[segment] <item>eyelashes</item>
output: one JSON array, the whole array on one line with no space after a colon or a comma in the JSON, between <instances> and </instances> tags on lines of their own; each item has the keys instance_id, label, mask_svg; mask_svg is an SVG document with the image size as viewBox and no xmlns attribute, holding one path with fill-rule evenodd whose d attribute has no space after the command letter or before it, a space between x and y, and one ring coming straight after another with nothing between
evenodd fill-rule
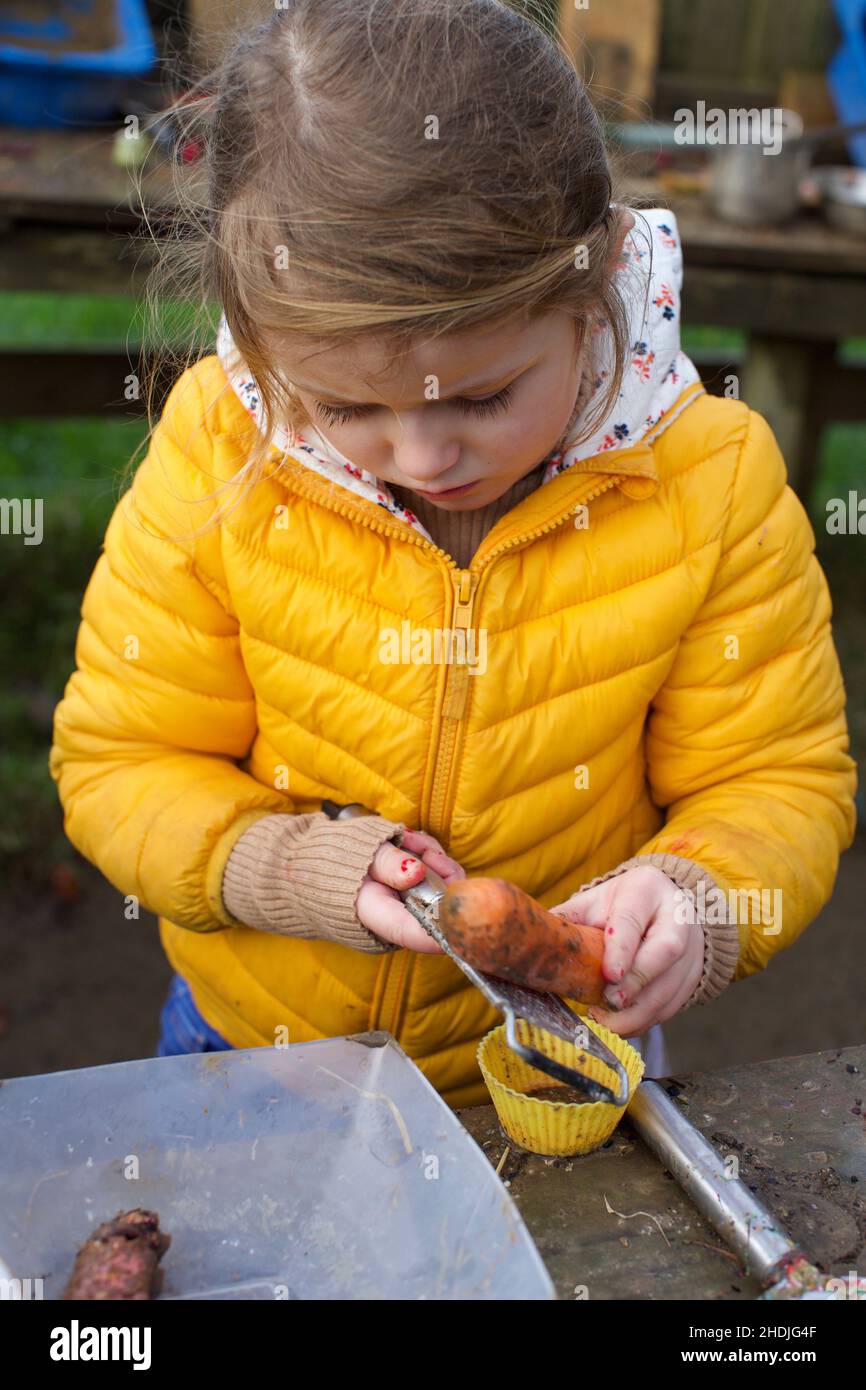
<instances>
[{"instance_id":1,"label":"eyelashes","mask_svg":"<svg viewBox=\"0 0 866 1390\"><path fill-rule=\"evenodd\" d=\"M464 414L473 414L477 416L489 416L508 408L513 392L513 387L509 385L490 397L477 399L458 398L446 404L453 404ZM379 408L375 406L338 406L316 401L316 412L329 424L341 424L360 417L372 410Z\"/></svg>"},{"instance_id":2,"label":"eyelashes","mask_svg":"<svg viewBox=\"0 0 866 1390\"><path fill-rule=\"evenodd\" d=\"M495 414L497 411L507 409L513 393L513 388L509 386L489 397L473 400L458 397L455 402L458 408L465 413L473 413L481 416Z\"/></svg>"}]
</instances>

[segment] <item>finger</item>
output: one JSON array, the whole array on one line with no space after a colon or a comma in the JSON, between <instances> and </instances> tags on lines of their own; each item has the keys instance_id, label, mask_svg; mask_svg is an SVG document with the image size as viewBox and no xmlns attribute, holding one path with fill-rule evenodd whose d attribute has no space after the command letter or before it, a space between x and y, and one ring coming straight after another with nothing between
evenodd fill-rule
<instances>
[{"instance_id":1,"label":"finger","mask_svg":"<svg viewBox=\"0 0 866 1390\"><path fill-rule=\"evenodd\" d=\"M403 832L400 844L421 856L425 850L433 848L443 849L441 845L430 833L409 829Z\"/></svg>"},{"instance_id":2,"label":"finger","mask_svg":"<svg viewBox=\"0 0 866 1390\"><path fill-rule=\"evenodd\" d=\"M576 924L588 925L601 927L605 923L610 895L609 882L595 888L585 889L575 894L565 902L551 909L555 913Z\"/></svg>"},{"instance_id":3,"label":"finger","mask_svg":"<svg viewBox=\"0 0 866 1390\"><path fill-rule=\"evenodd\" d=\"M639 921L634 911L628 912L628 897L623 895L623 888L627 892L629 884L613 889L614 879L593 888L582 890L558 908L552 910L575 924L594 926L605 932L605 946L602 968L605 978L615 986L619 986L636 950L645 926Z\"/></svg>"},{"instance_id":4,"label":"finger","mask_svg":"<svg viewBox=\"0 0 866 1390\"><path fill-rule=\"evenodd\" d=\"M436 872L447 882L453 879L466 877L465 871L459 863L445 853L440 843L432 836L425 832L413 831L405 831L402 837L402 847L422 858L423 862Z\"/></svg>"},{"instance_id":5,"label":"finger","mask_svg":"<svg viewBox=\"0 0 866 1390\"><path fill-rule=\"evenodd\" d=\"M606 936L603 972L609 981L621 984L627 972L632 966L645 933L661 905L666 880L652 868L633 870L623 876L610 901L604 931Z\"/></svg>"},{"instance_id":6,"label":"finger","mask_svg":"<svg viewBox=\"0 0 866 1390\"><path fill-rule=\"evenodd\" d=\"M425 866L420 858L397 847L389 841L380 846L375 855L368 871L370 877L397 890L404 890L419 883L425 875Z\"/></svg>"},{"instance_id":7,"label":"finger","mask_svg":"<svg viewBox=\"0 0 866 1390\"><path fill-rule=\"evenodd\" d=\"M356 900L355 911L362 924L382 939L408 949L431 954L442 953L439 946L420 924L410 914L394 892L381 883L367 878L362 885Z\"/></svg>"},{"instance_id":8,"label":"finger","mask_svg":"<svg viewBox=\"0 0 866 1390\"><path fill-rule=\"evenodd\" d=\"M617 1012L608 1012L597 1006L590 1010L590 1016L609 1030L622 1037L629 1038L644 1032L660 1019L660 1015L675 996L677 982L670 980L665 976L640 993L635 1003L630 1007Z\"/></svg>"},{"instance_id":9,"label":"finger","mask_svg":"<svg viewBox=\"0 0 866 1390\"><path fill-rule=\"evenodd\" d=\"M693 991L689 961L681 960L640 993L632 1005L618 1012L608 1012L597 1006L589 1009L589 1015L611 1031L623 1037L630 1037L641 1034L656 1023L664 1022L675 1014Z\"/></svg>"},{"instance_id":10,"label":"finger","mask_svg":"<svg viewBox=\"0 0 866 1390\"><path fill-rule=\"evenodd\" d=\"M461 865L448 856L440 848L426 850L422 857L425 864L436 873L447 883L459 879L466 878L466 871Z\"/></svg>"},{"instance_id":11,"label":"finger","mask_svg":"<svg viewBox=\"0 0 866 1390\"><path fill-rule=\"evenodd\" d=\"M662 911L646 932L631 967L624 977L621 986L628 1003L642 990L689 954L689 946L697 939L694 925L673 921ZM702 933L698 932L702 948L703 940Z\"/></svg>"},{"instance_id":12,"label":"finger","mask_svg":"<svg viewBox=\"0 0 866 1390\"><path fill-rule=\"evenodd\" d=\"M657 875L651 870L632 870L619 881L613 879L578 893L553 911L576 923L595 926L604 930L606 939L602 970L606 978L614 987L621 987L623 979L635 956L641 940L655 910L653 898L649 895L658 893ZM616 1002L612 991L608 996L608 1003Z\"/></svg>"},{"instance_id":13,"label":"finger","mask_svg":"<svg viewBox=\"0 0 866 1390\"><path fill-rule=\"evenodd\" d=\"M605 989L605 997L608 1003L618 1008L627 1007L637 994L644 989L682 958L686 951L693 929L690 925L672 920L666 903L660 910L647 929L639 945L633 962L620 981Z\"/></svg>"}]
</instances>

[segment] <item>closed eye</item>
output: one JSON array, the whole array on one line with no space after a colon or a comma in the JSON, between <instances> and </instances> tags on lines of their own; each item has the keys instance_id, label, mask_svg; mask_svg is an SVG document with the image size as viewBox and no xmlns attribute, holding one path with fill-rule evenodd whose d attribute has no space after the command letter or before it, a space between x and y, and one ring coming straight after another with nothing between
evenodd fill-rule
<instances>
[{"instance_id":1,"label":"closed eye","mask_svg":"<svg viewBox=\"0 0 866 1390\"><path fill-rule=\"evenodd\" d=\"M462 413L486 416L508 408L514 388L510 385L491 396L477 399L456 397L443 404L454 404ZM372 405L358 406L341 406L319 401L315 404L316 412L330 424L345 423L349 420L358 418L382 407Z\"/></svg>"}]
</instances>

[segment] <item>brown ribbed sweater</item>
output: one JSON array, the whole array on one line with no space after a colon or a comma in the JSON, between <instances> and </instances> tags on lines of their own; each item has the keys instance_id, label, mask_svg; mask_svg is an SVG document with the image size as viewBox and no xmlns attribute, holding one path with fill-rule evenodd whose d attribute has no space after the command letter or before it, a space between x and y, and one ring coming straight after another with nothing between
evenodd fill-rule
<instances>
[{"instance_id":1,"label":"brown ribbed sweater","mask_svg":"<svg viewBox=\"0 0 866 1390\"><path fill-rule=\"evenodd\" d=\"M399 845L405 826L377 816L334 822L321 812L300 815L278 814L262 817L240 837L229 858L222 883L224 906L241 926L297 937L328 939L368 953L396 949L369 931L356 916L353 904L378 847L390 839ZM397 498L412 509L437 545L448 552L462 569L468 567L480 542L497 521L540 485L544 464L540 464L492 504L473 511L448 513L406 489L391 487ZM726 922L708 924L699 916L705 939L704 968L700 983L685 1008L717 997L732 979L740 943L736 925ZM592 881L590 887L630 868L648 864L658 866L682 888L694 892L702 879L707 894L717 886L712 878L695 862L673 855L657 854L635 857ZM714 902L717 893L703 900Z\"/></svg>"}]
</instances>

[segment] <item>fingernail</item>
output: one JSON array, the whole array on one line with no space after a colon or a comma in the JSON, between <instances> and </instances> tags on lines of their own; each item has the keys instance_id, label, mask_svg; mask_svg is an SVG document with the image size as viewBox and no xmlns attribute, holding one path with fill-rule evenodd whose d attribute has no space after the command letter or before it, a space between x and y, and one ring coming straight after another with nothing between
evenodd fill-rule
<instances>
[{"instance_id":1,"label":"fingernail","mask_svg":"<svg viewBox=\"0 0 866 1390\"><path fill-rule=\"evenodd\" d=\"M400 867L402 873L407 874L413 871L418 866L421 861L413 857L407 857L402 860Z\"/></svg>"}]
</instances>

